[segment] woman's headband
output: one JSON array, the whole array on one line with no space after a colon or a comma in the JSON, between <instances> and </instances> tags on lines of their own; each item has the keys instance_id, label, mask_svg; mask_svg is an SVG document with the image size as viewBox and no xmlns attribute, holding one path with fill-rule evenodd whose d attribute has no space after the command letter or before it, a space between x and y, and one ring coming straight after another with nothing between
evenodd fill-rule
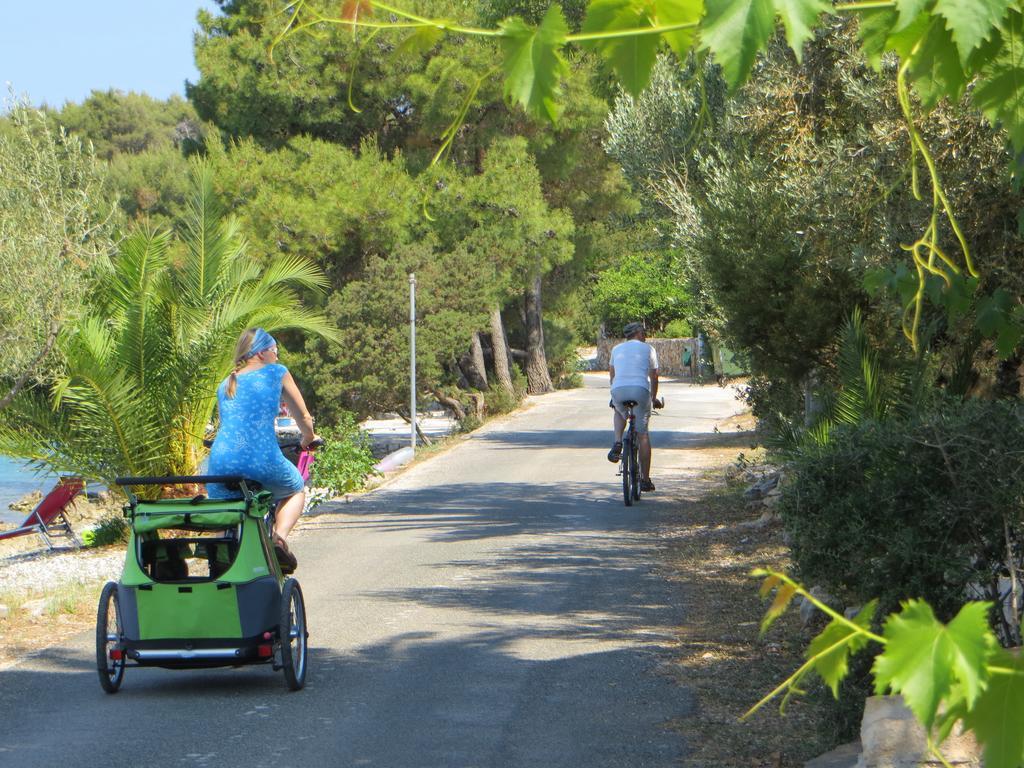
<instances>
[{"instance_id":1,"label":"woman's headband","mask_svg":"<svg viewBox=\"0 0 1024 768\"><path fill-rule=\"evenodd\" d=\"M262 328L258 328L255 333L250 349L245 358L249 358L278 345L273 337Z\"/></svg>"}]
</instances>

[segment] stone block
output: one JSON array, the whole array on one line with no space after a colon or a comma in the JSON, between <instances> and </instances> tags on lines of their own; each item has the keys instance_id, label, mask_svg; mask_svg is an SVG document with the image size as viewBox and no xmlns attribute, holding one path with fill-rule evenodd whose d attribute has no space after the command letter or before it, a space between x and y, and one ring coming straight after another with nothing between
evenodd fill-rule
<instances>
[{"instance_id":1,"label":"stone block","mask_svg":"<svg viewBox=\"0 0 1024 768\"><path fill-rule=\"evenodd\" d=\"M46 610L47 600L44 598L40 598L27 601L22 604L22 610L34 618L41 618L44 614Z\"/></svg>"},{"instance_id":2,"label":"stone block","mask_svg":"<svg viewBox=\"0 0 1024 768\"><path fill-rule=\"evenodd\" d=\"M854 768L857 764L861 754L861 745L858 740L841 746L805 763L804 768Z\"/></svg>"},{"instance_id":3,"label":"stone block","mask_svg":"<svg viewBox=\"0 0 1024 768\"><path fill-rule=\"evenodd\" d=\"M867 699L861 726L862 759L860 764L865 768L938 768L943 763L930 754L924 729L917 721L900 696L874 696ZM962 731L958 726L940 748L949 765L965 768L981 768L981 749L971 733Z\"/></svg>"}]
</instances>

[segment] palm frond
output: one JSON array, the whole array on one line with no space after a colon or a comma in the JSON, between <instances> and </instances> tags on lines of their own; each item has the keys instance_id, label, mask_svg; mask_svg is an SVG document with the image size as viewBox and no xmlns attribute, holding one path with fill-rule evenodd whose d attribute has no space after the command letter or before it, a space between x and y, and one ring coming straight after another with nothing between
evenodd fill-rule
<instances>
[{"instance_id":1,"label":"palm frond","mask_svg":"<svg viewBox=\"0 0 1024 768\"><path fill-rule=\"evenodd\" d=\"M212 173L200 160L193 167L193 191L178 231L186 249L181 264L171 262L169 233L142 230L126 239L86 311L58 341L66 370L50 389L24 391L0 416L0 452L30 460L58 471L70 471L109 481L121 474L193 474L200 453L202 437L215 405L217 386L231 368L235 341L243 328L261 324L269 330L295 329L337 340L339 331L321 313L302 307L296 289L319 289L327 284L322 272L310 262L286 255L263 270L246 255L246 245L235 220L225 217L214 195Z\"/></svg>"},{"instance_id":2,"label":"palm frond","mask_svg":"<svg viewBox=\"0 0 1024 768\"><path fill-rule=\"evenodd\" d=\"M330 284L322 270L312 262L302 257L289 255L276 258L265 270L261 279L261 283L268 286L283 283L287 283L294 286L299 286L317 289L326 289Z\"/></svg>"},{"instance_id":3,"label":"palm frond","mask_svg":"<svg viewBox=\"0 0 1024 768\"><path fill-rule=\"evenodd\" d=\"M177 224L181 239L188 251L188 257L178 277L178 287L182 293L180 300L189 306L202 306L211 296L218 284L226 254L231 251L231 239L236 231L232 225L225 226L224 212L213 190L213 171L203 159L199 158L192 161L192 190L186 202L186 214Z\"/></svg>"},{"instance_id":4,"label":"palm frond","mask_svg":"<svg viewBox=\"0 0 1024 768\"><path fill-rule=\"evenodd\" d=\"M833 417L837 423L855 424L869 418L883 418L887 407L885 383L877 355L872 349L863 325L863 318L859 308L855 308L843 329L837 366L840 382L840 389L835 401Z\"/></svg>"}]
</instances>

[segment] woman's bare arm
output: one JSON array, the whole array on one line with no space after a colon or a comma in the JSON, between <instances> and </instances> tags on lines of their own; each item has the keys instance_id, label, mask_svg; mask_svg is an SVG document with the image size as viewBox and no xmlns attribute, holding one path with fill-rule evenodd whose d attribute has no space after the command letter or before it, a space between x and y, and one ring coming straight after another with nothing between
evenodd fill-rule
<instances>
[{"instance_id":1,"label":"woman's bare arm","mask_svg":"<svg viewBox=\"0 0 1024 768\"><path fill-rule=\"evenodd\" d=\"M313 417L309 414L300 391L291 374L286 372L282 380L282 398L287 406L290 414L294 417L303 437L302 446L306 447L317 438L313 429L314 422Z\"/></svg>"}]
</instances>

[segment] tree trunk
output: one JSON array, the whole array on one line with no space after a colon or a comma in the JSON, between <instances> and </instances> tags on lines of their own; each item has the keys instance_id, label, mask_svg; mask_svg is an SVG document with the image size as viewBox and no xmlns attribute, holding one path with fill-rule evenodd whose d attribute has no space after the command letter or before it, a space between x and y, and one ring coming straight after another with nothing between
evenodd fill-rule
<instances>
[{"instance_id":1,"label":"tree trunk","mask_svg":"<svg viewBox=\"0 0 1024 768\"><path fill-rule=\"evenodd\" d=\"M35 369L39 366L45 357L49 354L53 347L60 330L59 322L52 319L44 346L35 359L31 362L14 383L10 390L0 401L0 409L7 407L24 387Z\"/></svg>"},{"instance_id":2,"label":"tree trunk","mask_svg":"<svg viewBox=\"0 0 1024 768\"><path fill-rule=\"evenodd\" d=\"M457 420L460 422L464 421L466 417L466 412L461 402L456 399L449 396L439 390L432 390L432 393L439 403L451 411Z\"/></svg>"},{"instance_id":3,"label":"tree trunk","mask_svg":"<svg viewBox=\"0 0 1024 768\"><path fill-rule=\"evenodd\" d=\"M429 446L433 444L433 442L421 429L421 421L418 417L415 426L416 433L419 439L419 444L425 446ZM400 410L397 413L400 418L408 424L413 424L408 410Z\"/></svg>"},{"instance_id":4,"label":"tree trunk","mask_svg":"<svg viewBox=\"0 0 1024 768\"><path fill-rule=\"evenodd\" d=\"M467 381L471 387L481 390L486 390L488 386L483 350L479 331L472 336L469 350L459 359L459 366Z\"/></svg>"},{"instance_id":5,"label":"tree trunk","mask_svg":"<svg viewBox=\"0 0 1024 768\"><path fill-rule=\"evenodd\" d=\"M526 370L529 394L541 394L552 391L553 387L546 360L542 322L541 294L542 278L538 274L531 282L525 293L525 313L527 336L527 355Z\"/></svg>"},{"instance_id":6,"label":"tree trunk","mask_svg":"<svg viewBox=\"0 0 1024 768\"><path fill-rule=\"evenodd\" d=\"M496 304L492 309L490 319L493 355L495 375L499 386L510 395L514 395L514 388L511 375L511 359L502 319L500 307Z\"/></svg>"},{"instance_id":7,"label":"tree trunk","mask_svg":"<svg viewBox=\"0 0 1024 768\"><path fill-rule=\"evenodd\" d=\"M803 383L804 405L804 419L805 427L811 427L818 419L824 408L824 404L819 394L820 384L820 373L816 370L812 370L805 378Z\"/></svg>"}]
</instances>

